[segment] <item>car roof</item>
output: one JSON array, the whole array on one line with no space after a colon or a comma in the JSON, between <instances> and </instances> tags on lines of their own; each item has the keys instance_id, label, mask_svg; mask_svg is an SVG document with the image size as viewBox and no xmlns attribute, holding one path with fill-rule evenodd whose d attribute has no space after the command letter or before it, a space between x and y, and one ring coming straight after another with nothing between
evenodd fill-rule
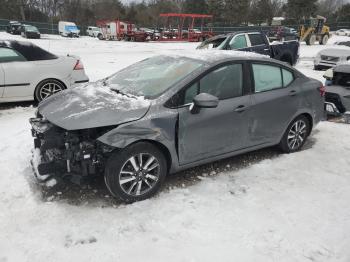
<instances>
[{"instance_id":1,"label":"car roof","mask_svg":"<svg viewBox=\"0 0 350 262\"><path fill-rule=\"evenodd\" d=\"M259 54L251 52L224 50L195 50L193 51L185 51L180 54L173 54L169 53L164 55L171 57L182 57L190 59L198 60L205 64L210 65L214 65L223 62L233 61L246 60L254 60L270 62L279 63L277 64L286 65L281 62L276 60L272 60L269 56Z\"/></svg>"},{"instance_id":2,"label":"car roof","mask_svg":"<svg viewBox=\"0 0 350 262\"><path fill-rule=\"evenodd\" d=\"M9 40L0 40L0 47L14 48L15 45L28 46L34 46L34 44L28 41Z\"/></svg>"}]
</instances>

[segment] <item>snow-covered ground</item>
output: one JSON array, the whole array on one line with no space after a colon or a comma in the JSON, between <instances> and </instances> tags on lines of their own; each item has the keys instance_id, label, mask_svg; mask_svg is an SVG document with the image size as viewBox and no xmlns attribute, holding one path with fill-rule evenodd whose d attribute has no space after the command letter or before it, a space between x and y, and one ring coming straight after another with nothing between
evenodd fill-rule
<instances>
[{"instance_id":1,"label":"snow-covered ground","mask_svg":"<svg viewBox=\"0 0 350 262\"><path fill-rule=\"evenodd\" d=\"M111 199L104 188L97 183L96 188L45 191L34 183L30 164L32 141L28 119L36 110L31 106L12 106L0 110L0 261L133 261L221 261L291 261L350 261L350 125L322 122L314 131L303 151L289 155L282 155L270 148L183 172L168 179L166 187L161 193L152 199L130 205L122 205ZM47 36L41 40L32 41L56 54L75 54L81 57L91 80L97 80L141 59L170 50L180 53L184 50L193 50L197 45L193 43L145 43L105 42L90 38L66 39L55 36ZM320 50L327 47L301 45L301 59L297 67L307 75L322 80L322 72L313 72L312 57ZM0 32L0 39L19 38ZM328 46L341 39L333 36Z\"/></svg>"}]
</instances>

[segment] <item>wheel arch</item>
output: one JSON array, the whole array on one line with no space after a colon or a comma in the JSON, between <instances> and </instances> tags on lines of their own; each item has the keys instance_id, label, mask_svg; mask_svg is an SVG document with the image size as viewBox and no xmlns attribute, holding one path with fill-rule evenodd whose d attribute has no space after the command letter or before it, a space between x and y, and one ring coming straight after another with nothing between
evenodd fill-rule
<instances>
[{"instance_id":1,"label":"wheel arch","mask_svg":"<svg viewBox=\"0 0 350 262\"><path fill-rule=\"evenodd\" d=\"M166 160L167 166L167 171L168 173L171 169L173 164L172 163L172 156L167 146L160 142L155 140L147 139L139 139L141 140L137 140L131 143L126 146L127 147L140 143L147 143L151 144L159 149L163 154ZM119 148L115 150L120 150L120 148Z\"/></svg>"},{"instance_id":2,"label":"wheel arch","mask_svg":"<svg viewBox=\"0 0 350 262\"><path fill-rule=\"evenodd\" d=\"M286 131L292 122L299 117L302 116L306 117L308 119L310 126L309 134L308 134L309 136L312 131L314 124L313 118L311 114L308 112L300 112L294 116L291 120L292 121L289 121L286 128L285 127L285 131Z\"/></svg>"}]
</instances>

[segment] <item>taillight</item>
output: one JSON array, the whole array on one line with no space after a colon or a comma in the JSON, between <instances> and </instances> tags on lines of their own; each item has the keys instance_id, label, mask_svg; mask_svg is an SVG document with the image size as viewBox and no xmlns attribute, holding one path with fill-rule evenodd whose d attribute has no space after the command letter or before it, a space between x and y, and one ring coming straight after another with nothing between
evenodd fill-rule
<instances>
[{"instance_id":1,"label":"taillight","mask_svg":"<svg viewBox=\"0 0 350 262\"><path fill-rule=\"evenodd\" d=\"M324 85L322 85L319 89L319 90L321 97L325 97L326 89Z\"/></svg>"},{"instance_id":2,"label":"taillight","mask_svg":"<svg viewBox=\"0 0 350 262\"><path fill-rule=\"evenodd\" d=\"M84 67L83 63L79 60L77 60L76 64L73 70L83 70L84 68Z\"/></svg>"}]
</instances>

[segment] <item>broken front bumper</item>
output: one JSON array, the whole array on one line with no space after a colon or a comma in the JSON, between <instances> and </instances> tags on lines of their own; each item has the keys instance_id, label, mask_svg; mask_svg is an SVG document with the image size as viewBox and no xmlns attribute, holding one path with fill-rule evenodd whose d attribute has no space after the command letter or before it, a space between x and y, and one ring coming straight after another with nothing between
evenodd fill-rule
<instances>
[{"instance_id":1,"label":"broken front bumper","mask_svg":"<svg viewBox=\"0 0 350 262\"><path fill-rule=\"evenodd\" d=\"M42 118L31 118L29 121L32 127L32 135L34 138L34 147L32 161L34 173L39 182L46 182L52 179L59 180L64 179L68 179L75 183L80 184L82 179L92 175L103 173L104 161L103 147L97 145L97 141L87 138L87 134L82 135L79 131L73 132L69 132L52 124L48 121Z\"/></svg>"}]
</instances>

